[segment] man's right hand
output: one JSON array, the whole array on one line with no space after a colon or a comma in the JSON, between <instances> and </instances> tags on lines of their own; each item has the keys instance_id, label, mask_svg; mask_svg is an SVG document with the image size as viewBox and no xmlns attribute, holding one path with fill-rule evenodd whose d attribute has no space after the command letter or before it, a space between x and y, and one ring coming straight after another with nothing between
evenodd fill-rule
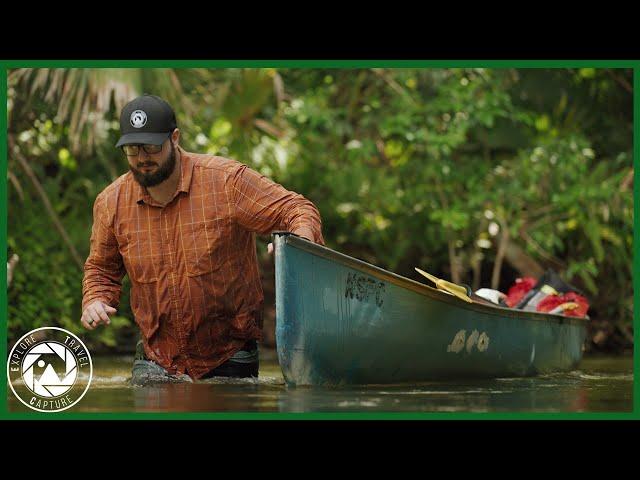
<instances>
[{"instance_id":1,"label":"man's right hand","mask_svg":"<svg viewBox=\"0 0 640 480\"><path fill-rule=\"evenodd\" d=\"M101 323L106 325L110 324L109 315L112 315L118 310L99 300L97 300L88 305L85 309L82 315L81 322L84 327L89 330L93 330Z\"/></svg>"}]
</instances>

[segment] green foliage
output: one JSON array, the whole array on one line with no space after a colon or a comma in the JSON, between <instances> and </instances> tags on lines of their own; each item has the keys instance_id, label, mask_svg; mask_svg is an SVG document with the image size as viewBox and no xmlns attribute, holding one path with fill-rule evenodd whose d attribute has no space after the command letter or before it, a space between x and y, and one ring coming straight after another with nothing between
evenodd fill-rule
<instances>
[{"instance_id":1,"label":"green foliage","mask_svg":"<svg viewBox=\"0 0 640 480\"><path fill-rule=\"evenodd\" d=\"M30 330L42 326L59 326L77 334L85 334L89 345L98 346L102 344L112 347L116 345L116 339L119 330L131 326L131 321L124 316L114 317L110 328L100 329L87 334L79 323L80 315L82 273L72 261L66 248L47 219L33 213L43 209L34 201L28 200L23 204L12 204L10 219L13 220L8 245L11 252L19 252L20 260L14 274L11 286L8 292L9 338L14 340ZM74 236L80 245L80 227ZM70 225L79 227L77 220L66 222ZM86 232L90 225L81 229Z\"/></svg>"},{"instance_id":2,"label":"green foliage","mask_svg":"<svg viewBox=\"0 0 640 480\"><path fill-rule=\"evenodd\" d=\"M448 279L457 274L461 281L489 286L502 233L544 267L553 267L588 294L597 317L631 323L632 287L633 187L628 180L632 165L632 76L630 70L582 69L378 69L217 69L153 70L119 73L118 81L139 94L141 88L171 99L177 111L185 149L233 157L314 201L322 213L324 238L331 247L418 280L412 269L417 265ZM40 179L78 250L86 256L91 222L91 205L97 193L126 169L125 161L112 147L118 134L116 99L101 121L82 125L57 122L57 105L43 96L57 77L34 74L10 80L10 131ZM9 292L11 331L15 334L52 318L78 331L81 276L25 177L10 157L10 167L28 197L22 201L16 187L10 187L9 251L19 253L22 259ZM133 330L126 292L116 327L91 337L109 347ZM90 153L75 148L77 131L96 141ZM499 288L506 289L518 274L504 268ZM80 86L92 77L80 72L75 75ZM41 88L22 81L39 78ZM94 77L108 85L104 75Z\"/></svg>"}]
</instances>

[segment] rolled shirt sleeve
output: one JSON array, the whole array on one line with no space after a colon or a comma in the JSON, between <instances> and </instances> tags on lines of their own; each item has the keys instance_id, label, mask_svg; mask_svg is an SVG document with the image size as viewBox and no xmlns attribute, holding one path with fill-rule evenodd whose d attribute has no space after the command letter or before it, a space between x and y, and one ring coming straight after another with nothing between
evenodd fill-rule
<instances>
[{"instance_id":1,"label":"rolled shirt sleeve","mask_svg":"<svg viewBox=\"0 0 640 480\"><path fill-rule=\"evenodd\" d=\"M116 309L119 305L123 278L126 272L113 229L109 222L106 203L100 194L94 203L93 212L93 223L90 241L90 253L84 264L84 274L82 284L83 299L82 304L82 311L93 301L100 300Z\"/></svg>"},{"instance_id":2,"label":"rolled shirt sleeve","mask_svg":"<svg viewBox=\"0 0 640 480\"><path fill-rule=\"evenodd\" d=\"M268 234L274 231L282 230L297 234L312 232L312 242L324 245L324 241L321 230L322 226L320 214L316 206L302 195L288 190L264 176L252 170L243 163L232 172L231 180L236 219L245 229L261 234Z\"/></svg>"}]
</instances>

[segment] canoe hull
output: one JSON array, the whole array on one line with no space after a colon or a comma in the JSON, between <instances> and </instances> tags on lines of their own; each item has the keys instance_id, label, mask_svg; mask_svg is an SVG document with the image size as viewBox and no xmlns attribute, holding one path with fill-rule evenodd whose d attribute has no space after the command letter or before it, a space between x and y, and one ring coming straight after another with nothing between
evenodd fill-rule
<instances>
[{"instance_id":1,"label":"canoe hull","mask_svg":"<svg viewBox=\"0 0 640 480\"><path fill-rule=\"evenodd\" d=\"M586 332L586 320L466 303L447 294L353 258L290 235L276 233L274 237L276 269L276 337L279 360L287 384L294 385L386 384L460 378L525 376L574 369L581 359Z\"/></svg>"}]
</instances>

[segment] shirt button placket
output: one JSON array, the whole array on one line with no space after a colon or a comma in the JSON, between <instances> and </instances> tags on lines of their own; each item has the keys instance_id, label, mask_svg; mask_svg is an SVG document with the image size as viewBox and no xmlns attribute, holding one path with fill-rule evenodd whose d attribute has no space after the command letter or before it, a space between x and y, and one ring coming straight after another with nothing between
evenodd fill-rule
<instances>
[{"instance_id":1,"label":"shirt button placket","mask_svg":"<svg viewBox=\"0 0 640 480\"><path fill-rule=\"evenodd\" d=\"M181 315L178 292L178 284L176 271L177 265L177 259L176 257L177 249L170 238L170 232L168 226L166 207L160 212L164 219L164 226L163 231L165 243L167 246L167 256L169 259L169 292L171 308L171 317L173 317L173 325L178 334L180 352L188 367L188 356L187 356L184 332L182 328ZM184 368L180 367L181 373Z\"/></svg>"}]
</instances>

